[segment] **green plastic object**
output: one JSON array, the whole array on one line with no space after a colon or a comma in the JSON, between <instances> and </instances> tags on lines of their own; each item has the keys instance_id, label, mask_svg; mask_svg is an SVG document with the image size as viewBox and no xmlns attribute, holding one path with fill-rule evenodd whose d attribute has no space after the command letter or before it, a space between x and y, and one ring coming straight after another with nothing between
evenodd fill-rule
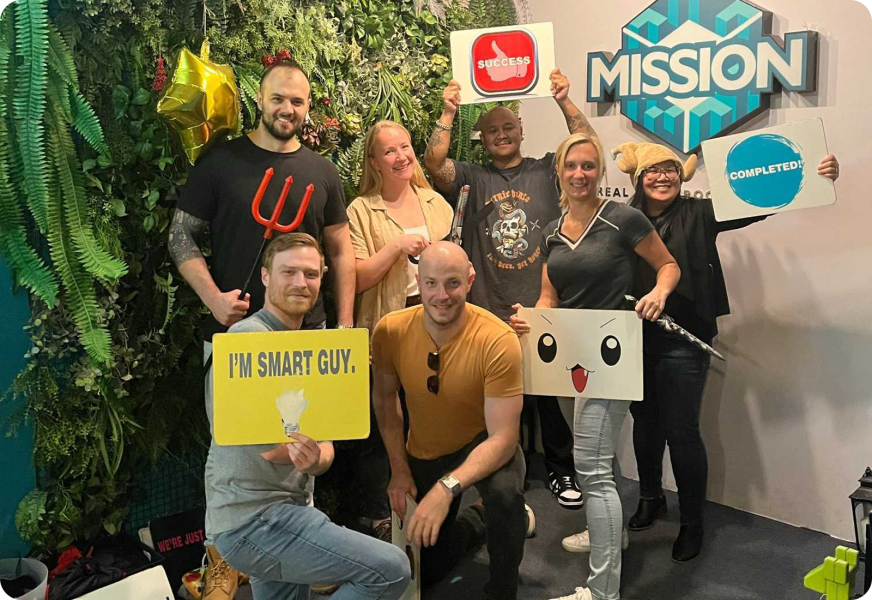
<instances>
[{"instance_id":1,"label":"green plastic object","mask_svg":"<svg viewBox=\"0 0 872 600\"><path fill-rule=\"evenodd\" d=\"M804 578L804 586L809 589L822 594L826 600L849 600L852 596L859 557L859 551L842 546L837 546L834 556L826 557L823 564L810 571Z\"/></svg>"}]
</instances>

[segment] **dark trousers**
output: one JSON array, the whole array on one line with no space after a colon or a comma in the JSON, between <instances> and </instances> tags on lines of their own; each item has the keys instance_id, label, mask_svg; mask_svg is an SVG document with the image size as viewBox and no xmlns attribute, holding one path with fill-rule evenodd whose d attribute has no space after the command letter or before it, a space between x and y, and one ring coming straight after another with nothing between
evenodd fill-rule
<instances>
[{"instance_id":1,"label":"dark trousers","mask_svg":"<svg viewBox=\"0 0 872 600\"><path fill-rule=\"evenodd\" d=\"M707 456L699 425L701 403L710 361L710 356L677 337L649 336L644 341L644 401L631 403L631 411L634 421L633 435L634 449L639 471L641 496L651 498L662 496L662 467L665 444L669 444L671 460L678 490L682 524L701 523L707 480Z\"/></svg>"},{"instance_id":2,"label":"dark trousers","mask_svg":"<svg viewBox=\"0 0 872 600\"><path fill-rule=\"evenodd\" d=\"M349 448L348 455L352 477L352 490L356 490L361 502L361 516L372 519L379 520L390 518L390 506L387 494L387 488L390 478L390 468L388 456L376 422L371 410L370 436L366 439L357 441Z\"/></svg>"},{"instance_id":3,"label":"dark trousers","mask_svg":"<svg viewBox=\"0 0 872 600\"><path fill-rule=\"evenodd\" d=\"M473 485L482 497L485 508L473 506L460 510L460 496L454 500L441 527L436 545L421 550L422 585L428 587L444 578L463 556L472 549L486 534L490 565L490 579L484 589L486 597L492 600L515 600L517 596L519 566L523 556L526 528L523 488L525 465L522 450L518 446L512 459L498 470ZM422 460L409 456L409 463L418 493L419 502L438 480L462 464L475 447L488 438L485 430L471 442L457 452L430 460Z\"/></svg>"},{"instance_id":4,"label":"dark trousers","mask_svg":"<svg viewBox=\"0 0 872 600\"><path fill-rule=\"evenodd\" d=\"M554 473L559 477L569 476L574 477L573 444L573 434L565 418L560 409L557 398L549 396L524 395L524 406L522 420L528 427L527 443L525 447L525 453L527 457L535 451L534 430L534 411L538 410L541 432L545 467L549 473Z\"/></svg>"},{"instance_id":5,"label":"dark trousers","mask_svg":"<svg viewBox=\"0 0 872 600\"><path fill-rule=\"evenodd\" d=\"M370 402L370 434L368 438L361 440L342 441L334 444L337 454L335 462L341 464L349 475L349 487L343 491L354 498L353 502L349 502L352 506L351 511L355 516L378 520L390 518L391 514L387 490L390 478L390 470L389 459L378 426L371 399Z\"/></svg>"}]
</instances>

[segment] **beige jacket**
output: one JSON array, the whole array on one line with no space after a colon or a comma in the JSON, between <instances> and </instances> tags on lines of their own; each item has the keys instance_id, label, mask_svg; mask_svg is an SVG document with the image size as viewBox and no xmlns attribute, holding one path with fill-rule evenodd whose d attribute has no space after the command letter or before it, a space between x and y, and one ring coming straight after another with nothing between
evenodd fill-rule
<instances>
[{"instance_id":1,"label":"beige jacket","mask_svg":"<svg viewBox=\"0 0 872 600\"><path fill-rule=\"evenodd\" d=\"M352 242L356 260L370 258L393 240L404 234L403 228L388 215L387 208L380 193L356 198L347 208ZM378 284L368 290L357 294L355 302L355 326L368 328L371 334L378 321L388 313L405 307L408 281L408 256L402 255ZM452 209L442 196L433 190L418 188L416 191L431 241L441 240L449 233L453 216Z\"/></svg>"}]
</instances>

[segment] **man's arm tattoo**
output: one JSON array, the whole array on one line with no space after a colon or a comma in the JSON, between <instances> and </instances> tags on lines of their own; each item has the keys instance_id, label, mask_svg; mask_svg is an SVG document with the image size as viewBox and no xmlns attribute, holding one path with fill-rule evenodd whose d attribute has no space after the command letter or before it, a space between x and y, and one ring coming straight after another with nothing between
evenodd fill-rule
<instances>
[{"instance_id":1,"label":"man's arm tattoo","mask_svg":"<svg viewBox=\"0 0 872 600\"><path fill-rule=\"evenodd\" d=\"M177 266L193 259L204 258L198 242L202 239L202 235L206 228L207 222L181 210L176 209L169 231L168 247L171 256Z\"/></svg>"},{"instance_id":2,"label":"man's arm tattoo","mask_svg":"<svg viewBox=\"0 0 872 600\"><path fill-rule=\"evenodd\" d=\"M431 172L433 179L436 184L437 188L446 193L451 193L453 190L456 177L456 168L453 160L446 158L441 167Z\"/></svg>"},{"instance_id":3,"label":"man's arm tattoo","mask_svg":"<svg viewBox=\"0 0 872 600\"><path fill-rule=\"evenodd\" d=\"M449 193L453 190L456 173L454 162L446 156L443 160L441 165L435 169L431 170L431 175L437 188L445 192ZM436 128L431 135L425 153L425 163L433 161L435 149L448 144L448 139L442 135L443 131Z\"/></svg>"},{"instance_id":4,"label":"man's arm tattoo","mask_svg":"<svg viewBox=\"0 0 872 600\"><path fill-rule=\"evenodd\" d=\"M571 134L578 133L582 133L590 137L597 137L595 131L590 124L590 123L583 113L579 112L572 116L567 116L566 120L568 128Z\"/></svg>"},{"instance_id":5,"label":"man's arm tattoo","mask_svg":"<svg viewBox=\"0 0 872 600\"><path fill-rule=\"evenodd\" d=\"M434 149L446 143L446 141L442 135L443 130L438 129L434 129L429 140L427 148L429 150Z\"/></svg>"}]
</instances>

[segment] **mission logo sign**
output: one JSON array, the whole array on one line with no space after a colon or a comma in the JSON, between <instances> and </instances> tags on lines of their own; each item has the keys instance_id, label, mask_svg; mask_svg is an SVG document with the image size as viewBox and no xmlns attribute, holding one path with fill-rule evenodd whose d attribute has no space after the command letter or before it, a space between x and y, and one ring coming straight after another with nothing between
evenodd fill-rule
<instances>
[{"instance_id":1,"label":"mission logo sign","mask_svg":"<svg viewBox=\"0 0 872 600\"><path fill-rule=\"evenodd\" d=\"M622 29L622 50L615 55L599 52L589 53L587 100L591 102L620 102L622 114L652 134L685 153L695 152L703 141L725 134L770 107L770 95L782 89L799 92L810 92L816 89L818 33L810 31L789 32L783 42L771 35L772 13L743 0L656 0Z\"/></svg>"}]
</instances>

